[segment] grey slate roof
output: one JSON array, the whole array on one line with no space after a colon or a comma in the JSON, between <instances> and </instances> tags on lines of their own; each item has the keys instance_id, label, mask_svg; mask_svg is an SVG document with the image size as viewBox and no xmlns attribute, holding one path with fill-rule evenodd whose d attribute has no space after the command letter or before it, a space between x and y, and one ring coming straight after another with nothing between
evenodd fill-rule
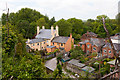
<instances>
[{"instance_id":1,"label":"grey slate roof","mask_svg":"<svg viewBox=\"0 0 120 80\"><path fill-rule=\"evenodd\" d=\"M85 44L90 41L88 40L84 40L86 41L79 42L79 44Z\"/></svg>"},{"instance_id":2,"label":"grey slate roof","mask_svg":"<svg viewBox=\"0 0 120 80\"><path fill-rule=\"evenodd\" d=\"M72 64L78 67L82 67L86 65L82 63L79 63L79 60L71 59L73 60L71 60L67 63Z\"/></svg>"},{"instance_id":3,"label":"grey slate roof","mask_svg":"<svg viewBox=\"0 0 120 80\"><path fill-rule=\"evenodd\" d=\"M110 37L111 39L120 40L120 35L115 35L117 36L112 36Z\"/></svg>"},{"instance_id":4,"label":"grey slate roof","mask_svg":"<svg viewBox=\"0 0 120 80\"><path fill-rule=\"evenodd\" d=\"M93 72L95 69L91 67L87 66L86 66L82 68L82 70L90 72Z\"/></svg>"},{"instance_id":5,"label":"grey slate roof","mask_svg":"<svg viewBox=\"0 0 120 80\"><path fill-rule=\"evenodd\" d=\"M42 38L47 39L51 39L52 35L51 34L51 29L41 29L38 35L35 36L35 38ZM53 30L54 32L56 31L54 30Z\"/></svg>"},{"instance_id":6,"label":"grey slate roof","mask_svg":"<svg viewBox=\"0 0 120 80\"><path fill-rule=\"evenodd\" d=\"M90 32L88 33L92 36L96 36L98 35L92 32Z\"/></svg>"},{"instance_id":7,"label":"grey slate roof","mask_svg":"<svg viewBox=\"0 0 120 80\"><path fill-rule=\"evenodd\" d=\"M92 43L92 45L96 45L97 47L102 46L106 43L105 42L104 39L94 38L90 38L90 43Z\"/></svg>"},{"instance_id":8,"label":"grey slate roof","mask_svg":"<svg viewBox=\"0 0 120 80\"><path fill-rule=\"evenodd\" d=\"M104 48L105 47L109 47L111 50L112 48L110 43L106 43L103 47Z\"/></svg>"},{"instance_id":9,"label":"grey slate roof","mask_svg":"<svg viewBox=\"0 0 120 80\"><path fill-rule=\"evenodd\" d=\"M120 51L120 44L114 43L113 44L113 45L116 51Z\"/></svg>"},{"instance_id":10,"label":"grey slate roof","mask_svg":"<svg viewBox=\"0 0 120 80\"><path fill-rule=\"evenodd\" d=\"M120 44L114 43L113 44L113 45L116 51L120 51ZM111 46L110 43L107 43L102 47L109 47L111 50L112 48Z\"/></svg>"},{"instance_id":11,"label":"grey slate roof","mask_svg":"<svg viewBox=\"0 0 120 80\"><path fill-rule=\"evenodd\" d=\"M47 46L47 48L54 48L56 46Z\"/></svg>"},{"instance_id":12,"label":"grey slate roof","mask_svg":"<svg viewBox=\"0 0 120 80\"><path fill-rule=\"evenodd\" d=\"M54 37L52 41L53 42L62 43L66 43L69 38L69 37L57 36L58 37Z\"/></svg>"},{"instance_id":13,"label":"grey slate roof","mask_svg":"<svg viewBox=\"0 0 120 80\"><path fill-rule=\"evenodd\" d=\"M40 42L42 42L46 40L39 38L41 39L31 39L29 43L30 44ZM28 43L28 42L27 41L27 43Z\"/></svg>"}]
</instances>

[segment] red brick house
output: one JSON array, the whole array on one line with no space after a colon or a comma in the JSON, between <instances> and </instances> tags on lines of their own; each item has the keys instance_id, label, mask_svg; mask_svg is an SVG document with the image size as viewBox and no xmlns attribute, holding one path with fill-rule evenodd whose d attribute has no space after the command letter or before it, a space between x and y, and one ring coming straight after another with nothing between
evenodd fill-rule
<instances>
[{"instance_id":1,"label":"red brick house","mask_svg":"<svg viewBox=\"0 0 120 80\"><path fill-rule=\"evenodd\" d=\"M114 57L113 51L111 46L110 43L107 43L103 46L102 51L102 56L107 56L112 58L113 57Z\"/></svg>"},{"instance_id":2,"label":"red brick house","mask_svg":"<svg viewBox=\"0 0 120 80\"><path fill-rule=\"evenodd\" d=\"M54 38L53 39L51 42L51 46L56 46L56 48L58 48L60 50L65 50L67 52L71 50L72 48L72 44L74 44L74 39L72 38L72 34L70 34L70 37L58 36Z\"/></svg>"},{"instance_id":3,"label":"red brick house","mask_svg":"<svg viewBox=\"0 0 120 80\"><path fill-rule=\"evenodd\" d=\"M80 46L84 52L89 53L100 53L102 47L105 43L104 39L100 38L89 38L89 40L86 40L79 42L78 46Z\"/></svg>"}]
</instances>

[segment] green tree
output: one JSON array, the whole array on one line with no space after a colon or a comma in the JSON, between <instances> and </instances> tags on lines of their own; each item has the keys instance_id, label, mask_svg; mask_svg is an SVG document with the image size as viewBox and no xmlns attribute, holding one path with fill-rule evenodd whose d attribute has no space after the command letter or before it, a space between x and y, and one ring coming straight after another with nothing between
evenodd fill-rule
<instances>
[{"instance_id":1,"label":"green tree","mask_svg":"<svg viewBox=\"0 0 120 80\"><path fill-rule=\"evenodd\" d=\"M58 25L59 27L59 34L62 36L69 36L72 31L72 27L71 23L70 23L67 21L63 19L60 20L55 23L54 24L54 25Z\"/></svg>"}]
</instances>

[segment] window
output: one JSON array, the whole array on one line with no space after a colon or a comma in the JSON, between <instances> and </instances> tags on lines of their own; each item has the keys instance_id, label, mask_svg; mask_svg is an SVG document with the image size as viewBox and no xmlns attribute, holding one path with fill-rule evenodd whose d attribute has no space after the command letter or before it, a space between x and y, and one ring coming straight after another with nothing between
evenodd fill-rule
<instances>
[{"instance_id":1,"label":"window","mask_svg":"<svg viewBox=\"0 0 120 80\"><path fill-rule=\"evenodd\" d=\"M61 45L62 46L63 46L62 42Z\"/></svg>"},{"instance_id":2,"label":"window","mask_svg":"<svg viewBox=\"0 0 120 80\"><path fill-rule=\"evenodd\" d=\"M54 43L53 44L54 46Z\"/></svg>"},{"instance_id":3,"label":"window","mask_svg":"<svg viewBox=\"0 0 120 80\"><path fill-rule=\"evenodd\" d=\"M104 52L106 53L107 52L104 48Z\"/></svg>"},{"instance_id":4,"label":"window","mask_svg":"<svg viewBox=\"0 0 120 80\"><path fill-rule=\"evenodd\" d=\"M111 53L111 50L109 50L109 53Z\"/></svg>"},{"instance_id":5,"label":"window","mask_svg":"<svg viewBox=\"0 0 120 80\"><path fill-rule=\"evenodd\" d=\"M106 54L103 55L106 56Z\"/></svg>"},{"instance_id":6,"label":"window","mask_svg":"<svg viewBox=\"0 0 120 80\"><path fill-rule=\"evenodd\" d=\"M116 53L119 53L119 51L116 51Z\"/></svg>"},{"instance_id":7,"label":"window","mask_svg":"<svg viewBox=\"0 0 120 80\"><path fill-rule=\"evenodd\" d=\"M89 53L89 50L87 50L87 53Z\"/></svg>"},{"instance_id":8,"label":"window","mask_svg":"<svg viewBox=\"0 0 120 80\"><path fill-rule=\"evenodd\" d=\"M93 46L93 50L96 50L95 46L94 48Z\"/></svg>"},{"instance_id":9,"label":"window","mask_svg":"<svg viewBox=\"0 0 120 80\"><path fill-rule=\"evenodd\" d=\"M80 47L82 47L82 44L80 44Z\"/></svg>"},{"instance_id":10,"label":"window","mask_svg":"<svg viewBox=\"0 0 120 80\"><path fill-rule=\"evenodd\" d=\"M32 45L35 46L35 44Z\"/></svg>"},{"instance_id":11,"label":"window","mask_svg":"<svg viewBox=\"0 0 120 80\"><path fill-rule=\"evenodd\" d=\"M48 39L47 42L48 44Z\"/></svg>"},{"instance_id":12,"label":"window","mask_svg":"<svg viewBox=\"0 0 120 80\"><path fill-rule=\"evenodd\" d=\"M91 46L87 45L88 48Z\"/></svg>"},{"instance_id":13,"label":"window","mask_svg":"<svg viewBox=\"0 0 120 80\"><path fill-rule=\"evenodd\" d=\"M45 42L44 43L45 45Z\"/></svg>"},{"instance_id":14,"label":"window","mask_svg":"<svg viewBox=\"0 0 120 80\"><path fill-rule=\"evenodd\" d=\"M39 43L36 44L39 45Z\"/></svg>"}]
</instances>

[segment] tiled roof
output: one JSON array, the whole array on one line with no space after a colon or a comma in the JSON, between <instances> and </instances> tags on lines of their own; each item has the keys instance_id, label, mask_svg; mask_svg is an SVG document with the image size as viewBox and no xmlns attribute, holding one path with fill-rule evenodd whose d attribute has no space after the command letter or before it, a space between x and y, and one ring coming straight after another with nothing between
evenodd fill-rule
<instances>
[{"instance_id":1,"label":"tiled roof","mask_svg":"<svg viewBox=\"0 0 120 80\"><path fill-rule=\"evenodd\" d=\"M56 36L58 37L54 37L52 41L53 42L62 43L66 43L67 41L70 37Z\"/></svg>"},{"instance_id":2,"label":"tiled roof","mask_svg":"<svg viewBox=\"0 0 120 80\"><path fill-rule=\"evenodd\" d=\"M105 42L104 39L96 38L90 38L90 43L92 43L92 45L96 45L97 47L102 46L106 43Z\"/></svg>"},{"instance_id":3,"label":"tiled roof","mask_svg":"<svg viewBox=\"0 0 120 80\"><path fill-rule=\"evenodd\" d=\"M106 43L103 47L104 48L105 47L109 47L111 50L112 48L110 43Z\"/></svg>"},{"instance_id":4,"label":"tiled roof","mask_svg":"<svg viewBox=\"0 0 120 80\"><path fill-rule=\"evenodd\" d=\"M113 44L113 45L116 51L120 51L120 44L114 43ZM106 43L103 47L109 47L111 50L112 48L110 43Z\"/></svg>"},{"instance_id":5,"label":"tiled roof","mask_svg":"<svg viewBox=\"0 0 120 80\"><path fill-rule=\"evenodd\" d=\"M93 36L97 36L98 35L92 32L89 32L89 35Z\"/></svg>"},{"instance_id":6,"label":"tiled roof","mask_svg":"<svg viewBox=\"0 0 120 80\"><path fill-rule=\"evenodd\" d=\"M120 40L120 35L115 35L117 36L112 36L110 37L111 39Z\"/></svg>"},{"instance_id":7,"label":"tiled roof","mask_svg":"<svg viewBox=\"0 0 120 80\"><path fill-rule=\"evenodd\" d=\"M35 38L42 38L47 39L51 39L52 35L51 34L51 29L41 29L38 35L35 36ZM55 30L54 31L55 33Z\"/></svg>"},{"instance_id":8,"label":"tiled roof","mask_svg":"<svg viewBox=\"0 0 120 80\"><path fill-rule=\"evenodd\" d=\"M115 50L120 51L120 44L113 43Z\"/></svg>"},{"instance_id":9,"label":"tiled roof","mask_svg":"<svg viewBox=\"0 0 120 80\"><path fill-rule=\"evenodd\" d=\"M46 40L39 38L41 39L31 39L29 43L30 44L40 42L42 42ZM28 43L27 41L26 43Z\"/></svg>"},{"instance_id":10,"label":"tiled roof","mask_svg":"<svg viewBox=\"0 0 120 80\"><path fill-rule=\"evenodd\" d=\"M71 59L73 60L71 60L67 63L72 64L78 67L82 67L86 65L82 63L79 63L79 60Z\"/></svg>"},{"instance_id":11,"label":"tiled roof","mask_svg":"<svg viewBox=\"0 0 120 80\"><path fill-rule=\"evenodd\" d=\"M79 44L85 44L90 41L88 40L84 40L86 41L79 42Z\"/></svg>"}]
</instances>

